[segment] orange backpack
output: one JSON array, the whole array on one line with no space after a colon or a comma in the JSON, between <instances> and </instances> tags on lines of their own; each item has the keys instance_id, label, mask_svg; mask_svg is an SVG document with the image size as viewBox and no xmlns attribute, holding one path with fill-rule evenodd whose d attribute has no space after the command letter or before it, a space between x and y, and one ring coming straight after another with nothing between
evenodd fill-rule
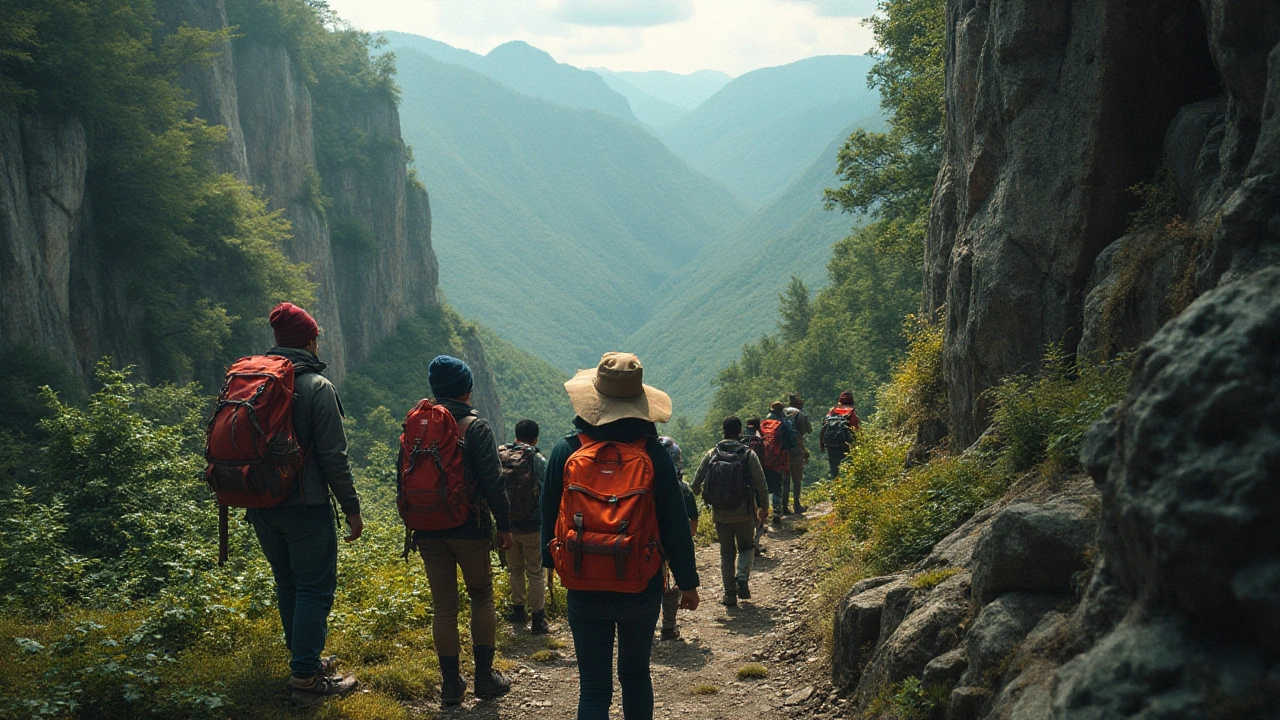
<instances>
[{"instance_id":1,"label":"orange backpack","mask_svg":"<svg viewBox=\"0 0 1280 720\"><path fill-rule=\"evenodd\" d=\"M580 434L582 446L568 457L564 470L564 486L553 539L549 545L556 570L565 589L641 593L659 570L663 559L654 498L654 469L643 439L626 443L597 441Z\"/></svg>"},{"instance_id":2,"label":"orange backpack","mask_svg":"<svg viewBox=\"0 0 1280 720\"><path fill-rule=\"evenodd\" d=\"M464 465L465 431L474 418L466 417L460 425L446 408L424 398L409 412L403 427L397 464L397 504L402 519L409 530L433 531L456 528L466 522L473 509L472 493L468 486Z\"/></svg>"}]
</instances>

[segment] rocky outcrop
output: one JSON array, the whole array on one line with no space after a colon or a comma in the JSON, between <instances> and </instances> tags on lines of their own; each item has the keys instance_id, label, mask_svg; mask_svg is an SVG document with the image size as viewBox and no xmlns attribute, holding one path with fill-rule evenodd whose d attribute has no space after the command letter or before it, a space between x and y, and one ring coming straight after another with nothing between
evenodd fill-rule
<instances>
[{"instance_id":1,"label":"rocky outcrop","mask_svg":"<svg viewBox=\"0 0 1280 720\"><path fill-rule=\"evenodd\" d=\"M1237 97L1229 82L1227 99L1220 98L1224 80L1214 66L1225 57L1244 66L1243 54L1224 45L1229 39L1253 48L1262 30L1250 29L1248 42L1237 36L1243 13L1236 6L1258 5L1257 18L1267 21L1275 13L1273 3L1205 2L1204 12L1195 1L1114 3L1103 0L954 0L949 3L946 52L948 121L944 158L934 195L927 241L924 301L928 309L946 306L945 372L948 382L953 443L962 448L974 441L986 425L988 406L984 391L1007 374L1034 371L1047 343L1061 342L1074 351L1085 327L1085 299L1099 253L1127 232L1128 216L1137 202L1126 189L1138 182L1151 180L1165 160L1165 136L1183 107L1216 98L1217 117L1199 117L1206 141L1220 143L1225 156L1250 143L1246 120L1259 121L1262 104L1256 69L1233 71L1250 100ZM1228 176L1205 184L1231 185L1228 171L1240 163L1226 156L1199 169ZM1208 131L1234 117L1236 121L1224 131ZM1215 21L1237 29L1210 32ZM1200 159L1199 146L1181 156L1190 156Z\"/></svg>"}]
</instances>

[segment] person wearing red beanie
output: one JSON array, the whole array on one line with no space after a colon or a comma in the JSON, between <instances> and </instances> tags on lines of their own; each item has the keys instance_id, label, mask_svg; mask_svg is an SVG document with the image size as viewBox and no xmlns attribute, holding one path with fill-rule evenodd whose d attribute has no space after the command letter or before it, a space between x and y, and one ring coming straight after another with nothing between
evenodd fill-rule
<instances>
[{"instance_id":1,"label":"person wearing red beanie","mask_svg":"<svg viewBox=\"0 0 1280 720\"><path fill-rule=\"evenodd\" d=\"M338 542L334 519L328 506L330 492L338 502L351 530L345 539L351 543L362 535L363 525L360 504L349 463L341 403L334 385L322 373L326 365L317 358L319 327L314 318L302 308L288 302L277 304L268 317L277 343L267 354L287 358L294 366L293 422L296 436L307 457L306 466L291 495L274 507L248 510L247 516L275 578L278 606L286 644L291 653L291 699L295 706L313 706L329 697L353 692L359 684L351 674L334 674L334 660L323 657L329 617L336 591Z\"/></svg>"},{"instance_id":2,"label":"person wearing red beanie","mask_svg":"<svg viewBox=\"0 0 1280 720\"><path fill-rule=\"evenodd\" d=\"M312 316L303 309L289 302L280 302L271 312L269 316L269 322L274 334L277 346L288 348L305 348L319 336L319 326Z\"/></svg>"},{"instance_id":3,"label":"person wearing red beanie","mask_svg":"<svg viewBox=\"0 0 1280 720\"><path fill-rule=\"evenodd\" d=\"M854 399L851 391L842 391L838 398L838 404L831 408L823 423L822 430L819 435L820 441L820 448L826 451L829 463L830 478L834 479L838 474L840 466L851 448L852 443L856 438L856 433L860 428L860 421L854 405Z\"/></svg>"}]
</instances>

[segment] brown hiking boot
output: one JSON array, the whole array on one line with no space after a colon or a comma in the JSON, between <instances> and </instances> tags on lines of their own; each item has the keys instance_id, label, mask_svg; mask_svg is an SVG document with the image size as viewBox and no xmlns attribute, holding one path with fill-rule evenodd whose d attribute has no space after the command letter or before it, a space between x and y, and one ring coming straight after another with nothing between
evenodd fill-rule
<instances>
[{"instance_id":1,"label":"brown hiking boot","mask_svg":"<svg viewBox=\"0 0 1280 720\"><path fill-rule=\"evenodd\" d=\"M358 688L359 684L356 678L350 673L339 675L326 675L318 673L311 678L306 679L294 678L290 679L291 701L293 706L299 708L312 707L334 696L341 697L349 694Z\"/></svg>"},{"instance_id":2,"label":"brown hiking boot","mask_svg":"<svg viewBox=\"0 0 1280 720\"><path fill-rule=\"evenodd\" d=\"M673 640L677 640L681 638L681 634L678 628L673 627L671 628L662 628L661 631L660 638L662 641Z\"/></svg>"},{"instance_id":3,"label":"brown hiking boot","mask_svg":"<svg viewBox=\"0 0 1280 720\"><path fill-rule=\"evenodd\" d=\"M550 633L550 628L545 617L545 611L534 611L531 615L531 625L530 629L532 635L545 635Z\"/></svg>"}]
</instances>

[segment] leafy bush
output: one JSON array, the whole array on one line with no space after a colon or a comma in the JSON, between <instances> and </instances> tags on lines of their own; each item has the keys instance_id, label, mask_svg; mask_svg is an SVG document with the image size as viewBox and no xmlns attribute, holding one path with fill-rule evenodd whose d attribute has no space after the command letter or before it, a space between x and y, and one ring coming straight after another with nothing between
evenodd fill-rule
<instances>
[{"instance_id":1,"label":"leafy bush","mask_svg":"<svg viewBox=\"0 0 1280 720\"><path fill-rule=\"evenodd\" d=\"M1055 473L1072 471L1079 467L1078 457L1083 436L1104 409L1122 400L1129 377L1128 357L1099 363L1073 361L1056 345L1050 347L1044 360L1042 373L1036 378L1019 375L1006 378L989 392L994 404L992 423L994 435L989 444L995 451L1001 471L1007 474L1017 474L1043 464L1048 471Z\"/></svg>"},{"instance_id":2,"label":"leafy bush","mask_svg":"<svg viewBox=\"0 0 1280 720\"><path fill-rule=\"evenodd\" d=\"M0 609L8 613L29 613L41 616L52 614L62 608L72 595L82 571L82 561L65 546L66 512L60 500L55 498L48 505L35 502L29 489L19 486L0 502Z\"/></svg>"},{"instance_id":3,"label":"leafy bush","mask_svg":"<svg viewBox=\"0 0 1280 720\"><path fill-rule=\"evenodd\" d=\"M885 415L883 423L908 437L914 437L921 426L930 422L946 423L948 412L947 390L942 368L943 342L943 325L941 321L930 323L917 316L908 316L904 324L908 351L895 368L890 381L879 389L877 405Z\"/></svg>"}]
</instances>

